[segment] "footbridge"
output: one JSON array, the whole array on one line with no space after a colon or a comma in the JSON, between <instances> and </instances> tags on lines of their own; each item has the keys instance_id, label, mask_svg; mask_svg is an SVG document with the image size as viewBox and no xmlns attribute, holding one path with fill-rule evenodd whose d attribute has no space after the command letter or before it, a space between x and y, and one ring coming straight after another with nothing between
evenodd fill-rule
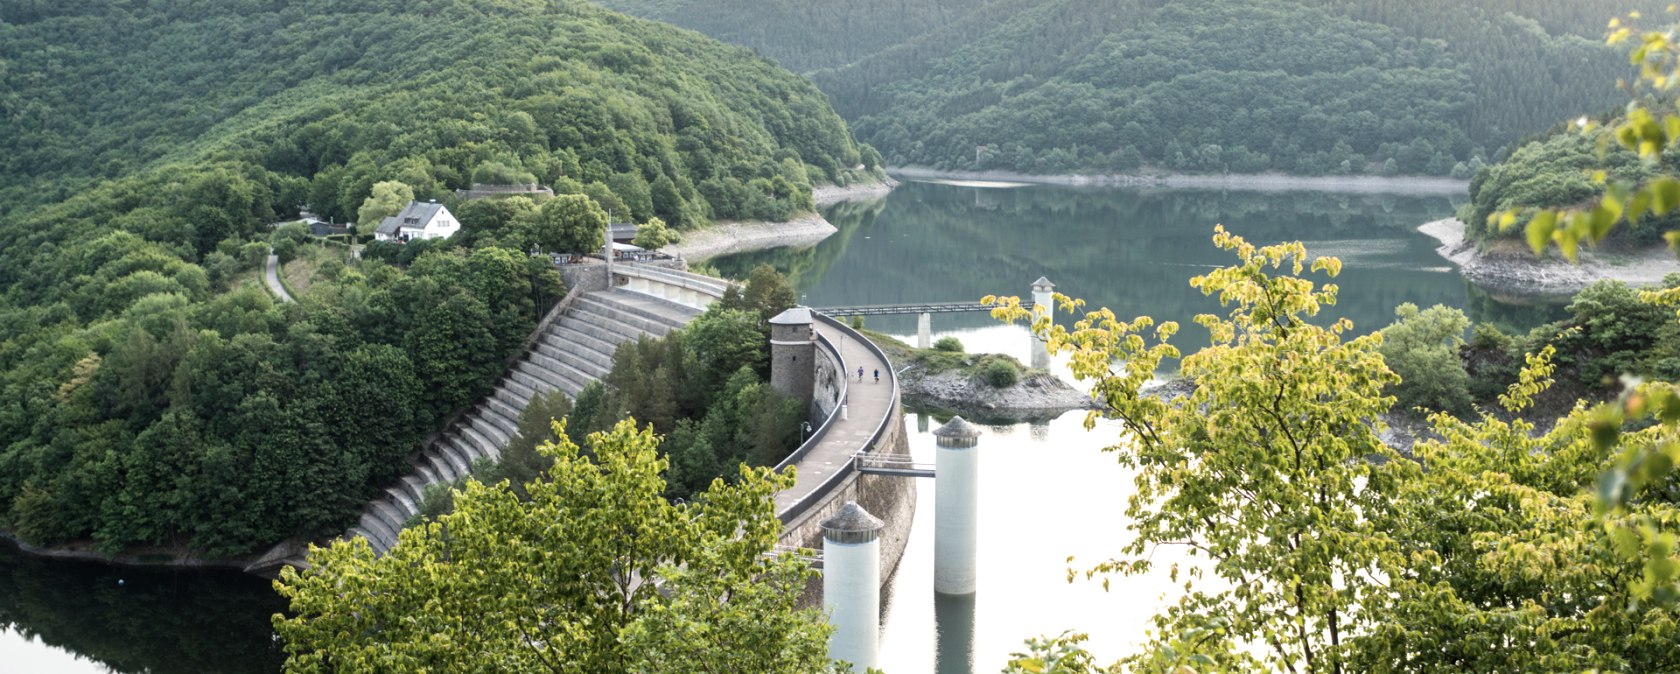
<instances>
[{"instance_id":1,"label":"footbridge","mask_svg":"<svg viewBox=\"0 0 1680 674\"><path fill-rule=\"evenodd\" d=\"M918 348L926 349L931 348L932 314L945 313L989 312L993 307L977 302L947 302L943 303L924 303L827 307L815 309L825 315L842 317L851 316L873 316L918 314Z\"/></svg>"}]
</instances>

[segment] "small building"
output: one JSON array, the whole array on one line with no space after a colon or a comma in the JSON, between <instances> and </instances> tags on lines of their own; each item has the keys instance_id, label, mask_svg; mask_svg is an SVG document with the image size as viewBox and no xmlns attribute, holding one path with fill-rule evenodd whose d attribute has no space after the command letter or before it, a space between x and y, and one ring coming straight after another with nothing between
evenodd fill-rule
<instances>
[{"instance_id":1,"label":"small building","mask_svg":"<svg viewBox=\"0 0 1680 674\"><path fill-rule=\"evenodd\" d=\"M536 199L551 198L555 195L552 189L535 183L517 184L496 184L474 183L470 189L455 189L455 195L462 201L486 198L523 195Z\"/></svg>"},{"instance_id":2,"label":"small building","mask_svg":"<svg viewBox=\"0 0 1680 674\"><path fill-rule=\"evenodd\" d=\"M379 241L389 241L404 242L412 240L446 238L460 230L460 223L446 207L434 201L421 202L412 200L399 214L384 219L375 231L375 239Z\"/></svg>"},{"instance_id":3,"label":"small building","mask_svg":"<svg viewBox=\"0 0 1680 674\"><path fill-rule=\"evenodd\" d=\"M348 224L338 224L316 218L310 218L305 220L311 234L316 237L323 237L348 234L350 229Z\"/></svg>"},{"instance_id":4,"label":"small building","mask_svg":"<svg viewBox=\"0 0 1680 674\"><path fill-rule=\"evenodd\" d=\"M637 225L632 222L617 222L609 224L609 232L612 241L618 243L633 243L637 233Z\"/></svg>"}]
</instances>

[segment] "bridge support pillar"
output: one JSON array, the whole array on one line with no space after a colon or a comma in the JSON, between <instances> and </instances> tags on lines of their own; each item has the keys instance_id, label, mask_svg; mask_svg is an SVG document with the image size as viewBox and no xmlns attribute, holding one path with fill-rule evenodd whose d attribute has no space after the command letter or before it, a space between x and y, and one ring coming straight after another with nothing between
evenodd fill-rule
<instances>
[{"instance_id":1,"label":"bridge support pillar","mask_svg":"<svg viewBox=\"0 0 1680 674\"><path fill-rule=\"evenodd\" d=\"M917 346L921 349L927 349L931 348L931 314L926 312L918 314L918 341Z\"/></svg>"},{"instance_id":2,"label":"bridge support pillar","mask_svg":"<svg viewBox=\"0 0 1680 674\"><path fill-rule=\"evenodd\" d=\"M880 594L880 552L879 533L885 523L871 515L855 502L846 503L835 515L821 523L824 539L823 562L823 607L834 629L829 642L829 658L850 662L857 673L878 665Z\"/></svg>"},{"instance_id":3,"label":"bridge support pillar","mask_svg":"<svg viewBox=\"0 0 1680 674\"><path fill-rule=\"evenodd\" d=\"M1054 305L1053 294L1054 284L1044 277L1040 277L1032 286L1034 304L1033 309L1035 320L1039 317L1047 317L1053 319ZM1038 369L1048 369L1050 362L1046 341L1037 335L1032 335L1031 367Z\"/></svg>"},{"instance_id":4,"label":"bridge support pillar","mask_svg":"<svg viewBox=\"0 0 1680 674\"><path fill-rule=\"evenodd\" d=\"M978 479L979 459L977 448L980 430L958 416L934 432L937 447L936 464L934 589L937 593L953 595L973 594L976 590L977 578Z\"/></svg>"}]
</instances>

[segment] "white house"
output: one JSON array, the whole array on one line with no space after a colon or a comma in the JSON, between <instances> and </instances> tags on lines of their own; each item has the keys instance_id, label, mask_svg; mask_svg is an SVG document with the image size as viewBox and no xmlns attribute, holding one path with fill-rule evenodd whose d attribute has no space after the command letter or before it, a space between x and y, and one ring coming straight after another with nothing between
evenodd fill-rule
<instances>
[{"instance_id":1,"label":"white house","mask_svg":"<svg viewBox=\"0 0 1680 674\"><path fill-rule=\"evenodd\" d=\"M375 239L381 241L405 241L421 239L447 238L459 230L461 224L446 207L433 201L423 202L411 201L399 214L384 219L375 232Z\"/></svg>"}]
</instances>

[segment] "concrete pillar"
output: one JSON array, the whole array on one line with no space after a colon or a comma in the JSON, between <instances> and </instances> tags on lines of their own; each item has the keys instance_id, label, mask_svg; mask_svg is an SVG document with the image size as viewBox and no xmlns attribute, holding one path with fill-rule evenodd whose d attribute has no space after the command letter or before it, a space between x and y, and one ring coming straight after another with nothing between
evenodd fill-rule
<instances>
[{"instance_id":1,"label":"concrete pillar","mask_svg":"<svg viewBox=\"0 0 1680 674\"><path fill-rule=\"evenodd\" d=\"M1036 323L1037 317L1050 317L1053 321L1054 305L1053 292L1055 285L1045 277L1041 277L1032 286L1034 303L1033 310ZM1048 369L1050 361L1046 342L1036 335L1032 335L1031 367L1038 369Z\"/></svg>"},{"instance_id":2,"label":"concrete pillar","mask_svg":"<svg viewBox=\"0 0 1680 674\"><path fill-rule=\"evenodd\" d=\"M931 348L931 314L925 312L918 314L918 348L923 349L927 349Z\"/></svg>"},{"instance_id":3,"label":"concrete pillar","mask_svg":"<svg viewBox=\"0 0 1680 674\"><path fill-rule=\"evenodd\" d=\"M980 430L959 416L933 432L936 439L936 467L934 588L937 593L959 595L975 593L976 589L979 457L977 447Z\"/></svg>"},{"instance_id":4,"label":"concrete pillar","mask_svg":"<svg viewBox=\"0 0 1680 674\"><path fill-rule=\"evenodd\" d=\"M917 419L917 428L918 432L925 433L929 431L929 415L924 413L919 413L916 415Z\"/></svg>"},{"instance_id":5,"label":"concrete pillar","mask_svg":"<svg viewBox=\"0 0 1680 674\"><path fill-rule=\"evenodd\" d=\"M879 534L884 522L872 516L854 501L849 501L832 517L821 523L824 539L823 562L823 608L834 628L829 645L829 658L851 663L856 673L878 665L880 594L880 557Z\"/></svg>"}]
</instances>

